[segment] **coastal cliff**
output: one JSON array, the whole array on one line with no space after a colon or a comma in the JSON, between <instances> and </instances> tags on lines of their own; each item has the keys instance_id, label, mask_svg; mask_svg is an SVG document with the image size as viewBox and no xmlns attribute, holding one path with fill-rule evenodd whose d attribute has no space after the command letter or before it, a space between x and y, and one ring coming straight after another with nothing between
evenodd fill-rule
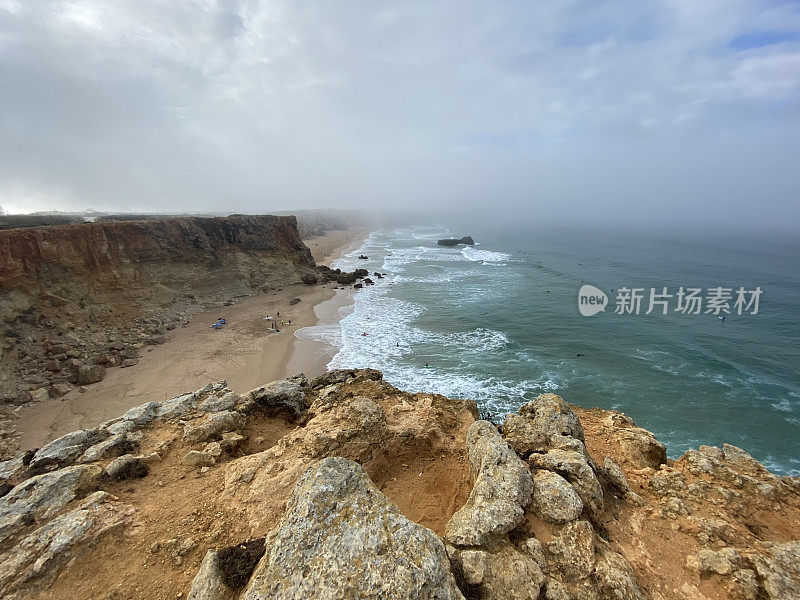
<instances>
[{"instance_id":1,"label":"coastal cliff","mask_svg":"<svg viewBox=\"0 0 800 600\"><path fill-rule=\"evenodd\" d=\"M229 304L247 296L306 281L317 281L316 267L309 248L303 243L294 216L233 216L221 218L182 217L157 220L106 222L0 231L0 309L3 335L0 344L0 406L6 418L14 418L9 409L29 401L62 396L70 391L70 384L85 385L101 380L107 367L135 365L142 347L163 342L165 334L204 308ZM2 428L0 457L12 447L12 428Z\"/></svg>"},{"instance_id":2,"label":"coastal cliff","mask_svg":"<svg viewBox=\"0 0 800 600\"><path fill-rule=\"evenodd\" d=\"M184 217L160 220L87 223L80 225L4 230L0 232L0 292L6 309L26 309L37 301L69 296L79 292L92 304L99 304L118 295L128 299L135 290L134 298L144 302L159 295L153 286L164 286L176 293L214 284L256 288L270 281L268 266L314 267L311 253L301 240L295 217L233 215L223 218ZM205 276L199 281L195 278L200 274Z\"/></svg>"},{"instance_id":3,"label":"coastal cliff","mask_svg":"<svg viewBox=\"0 0 800 600\"><path fill-rule=\"evenodd\" d=\"M403 392L386 383L378 370L335 370L309 382L303 375L267 384L240 396L219 382L169 400L141 405L95 428L68 434L42 448L0 464L0 595L9 598L223 599L288 598L413 598L571 600L794 599L800 592L800 479L773 475L741 448L700 446L674 461L667 459L663 444L620 412L574 407L552 393L540 396L496 424L480 420L475 402L432 394Z\"/></svg>"}]
</instances>

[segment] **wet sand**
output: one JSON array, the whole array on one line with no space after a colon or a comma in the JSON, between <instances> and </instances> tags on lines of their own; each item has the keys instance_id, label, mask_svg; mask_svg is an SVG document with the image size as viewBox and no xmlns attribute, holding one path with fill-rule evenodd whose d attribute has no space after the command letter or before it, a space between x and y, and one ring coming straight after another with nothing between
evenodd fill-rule
<instances>
[{"instance_id":1,"label":"wet sand","mask_svg":"<svg viewBox=\"0 0 800 600\"><path fill-rule=\"evenodd\" d=\"M17 425L20 449L25 450L40 447L52 439L74 430L88 428L120 415L130 407L154 400L164 400L201 387L211 381L226 380L233 389L242 393L268 382L301 372L311 377L322 374L335 350L326 344L297 339L294 334L299 329L316 324L318 319L336 319L339 307L352 295L352 290L334 290L335 283L312 286L299 284L256 296L231 306L221 307L194 315L187 326L169 332L164 345L143 347L139 363L129 368L111 368L102 382L85 387L84 393L74 390L60 399L50 399L19 409ZM306 241L318 264L327 264L343 253L359 245L369 232L361 231L335 231ZM267 315L288 322L279 333L273 331ZM229 323L219 331L209 326L223 315ZM300 304L288 305L293 298L301 298Z\"/></svg>"},{"instance_id":2,"label":"wet sand","mask_svg":"<svg viewBox=\"0 0 800 600\"><path fill-rule=\"evenodd\" d=\"M326 372L328 364L337 352L337 348L327 343L310 339L305 333L304 328L299 328L295 333L295 339L287 362L285 371L287 375L303 372L308 376L314 376ZM351 288L334 290L333 296L321 302L314 307L314 311L316 318L313 324L323 326L334 323L348 314L345 307L352 307L355 290Z\"/></svg>"}]
</instances>

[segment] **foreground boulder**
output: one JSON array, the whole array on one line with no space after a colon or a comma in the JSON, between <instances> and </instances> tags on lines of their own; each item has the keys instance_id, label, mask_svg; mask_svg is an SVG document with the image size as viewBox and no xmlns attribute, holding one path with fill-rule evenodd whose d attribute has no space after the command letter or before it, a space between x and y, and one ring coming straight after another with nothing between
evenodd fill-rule
<instances>
[{"instance_id":1,"label":"foreground boulder","mask_svg":"<svg viewBox=\"0 0 800 600\"><path fill-rule=\"evenodd\" d=\"M286 515L266 540L267 550L242 598L248 600L371 598L414 599L463 599L451 574L444 546L433 532L408 520L393 503L380 493L358 464L343 458L326 458L310 468L299 481L287 506Z\"/></svg>"},{"instance_id":2,"label":"foreground boulder","mask_svg":"<svg viewBox=\"0 0 800 600\"><path fill-rule=\"evenodd\" d=\"M509 447L492 424L486 421L477 421L470 427L467 438L467 451L475 478L475 484L467 502L452 518L447 525L446 538L453 545L484 545L491 537L504 534L515 528L522 521L525 506L530 502L533 485L530 470Z\"/></svg>"}]
</instances>

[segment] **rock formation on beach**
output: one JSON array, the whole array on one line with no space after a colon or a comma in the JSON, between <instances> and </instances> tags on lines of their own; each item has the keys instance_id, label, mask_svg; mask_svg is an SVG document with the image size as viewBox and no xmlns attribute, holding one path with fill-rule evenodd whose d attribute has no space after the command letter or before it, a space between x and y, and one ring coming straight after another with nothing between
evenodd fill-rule
<instances>
[{"instance_id":1,"label":"rock formation on beach","mask_svg":"<svg viewBox=\"0 0 800 600\"><path fill-rule=\"evenodd\" d=\"M403 392L386 383L378 370L335 370L309 382L303 375L267 384L240 396L220 382L171 399L135 407L94 429L70 433L31 453L0 463L0 597L150 599L394 598L575 600L792 599L800 597L800 479L774 475L739 447L701 447L669 461L660 441L619 412L573 407L557 395L545 394L522 406L500 425L480 420L475 402L432 394Z\"/></svg>"},{"instance_id":2,"label":"rock formation on beach","mask_svg":"<svg viewBox=\"0 0 800 600\"><path fill-rule=\"evenodd\" d=\"M451 246L462 245L474 245L475 242L471 236L465 236L461 238L440 239L437 242L438 245L451 247Z\"/></svg>"}]
</instances>

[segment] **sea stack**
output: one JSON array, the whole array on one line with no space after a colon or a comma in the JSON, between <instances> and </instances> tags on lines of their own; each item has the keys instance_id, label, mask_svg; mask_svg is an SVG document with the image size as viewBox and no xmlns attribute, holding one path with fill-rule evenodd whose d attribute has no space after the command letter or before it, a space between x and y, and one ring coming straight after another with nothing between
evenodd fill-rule
<instances>
[{"instance_id":1,"label":"sea stack","mask_svg":"<svg viewBox=\"0 0 800 600\"><path fill-rule=\"evenodd\" d=\"M461 238L455 238L441 239L437 241L437 244L441 246L446 246L450 247L458 245L474 245L475 242L471 236L465 236Z\"/></svg>"}]
</instances>

